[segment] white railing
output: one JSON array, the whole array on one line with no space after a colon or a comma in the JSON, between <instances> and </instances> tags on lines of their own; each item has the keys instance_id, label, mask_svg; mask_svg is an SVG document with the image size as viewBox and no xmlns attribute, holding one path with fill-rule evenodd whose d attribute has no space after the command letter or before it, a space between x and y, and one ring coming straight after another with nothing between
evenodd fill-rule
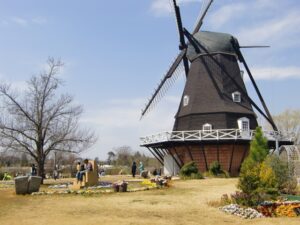
<instances>
[{"instance_id":1,"label":"white railing","mask_svg":"<svg viewBox=\"0 0 300 225\"><path fill-rule=\"evenodd\" d=\"M140 138L141 144L142 146L145 145L158 143L170 141L198 141L221 140L252 140L253 136L254 136L255 132L254 130L244 131L237 129L219 129L215 130L207 131L206 130L180 131L164 132ZM294 135L283 135L283 133L279 131L263 131L265 137L270 141L292 141Z\"/></svg>"}]
</instances>

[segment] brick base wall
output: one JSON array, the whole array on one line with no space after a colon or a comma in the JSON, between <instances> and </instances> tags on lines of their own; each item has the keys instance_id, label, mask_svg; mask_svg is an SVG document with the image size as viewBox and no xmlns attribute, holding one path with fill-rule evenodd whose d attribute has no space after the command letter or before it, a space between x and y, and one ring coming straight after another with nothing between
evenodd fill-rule
<instances>
[{"instance_id":1,"label":"brick base wall","mask_svg":"<svg viewBox=\"0 0 300 225\"><path fill-rule=\"evenodd\" d=\"M218 161L220 164L222 169L228 171L231 176L238 176L241 164L247 155L249 151L249 144L206 144L204 145L194 145L180 146L173 148L169 148L169 151L175 156L177 155L180 164L184 164L191 161L195 161L197 163L199 171L203 172L207 171L210 165L214 161Z\"/></svg>"}]
</instances>

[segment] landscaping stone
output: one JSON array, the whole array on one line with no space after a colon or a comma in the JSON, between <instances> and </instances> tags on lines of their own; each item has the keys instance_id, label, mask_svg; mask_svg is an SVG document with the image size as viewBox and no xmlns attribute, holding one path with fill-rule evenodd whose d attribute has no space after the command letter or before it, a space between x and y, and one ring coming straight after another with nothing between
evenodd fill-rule
<instances>
[{"instance_id":1,"label":"landscaping stone","mask_svg":"<svg viewBox=\"0 0 300 225\"><path fill-rule=\"evenodd\" d=\"M48 186L48 188L53 189L57 189L68 188L68 184L56 184L58 185L54 185Z\"/></svg>"},{"instance_id":2,"label":"landscaping stone","mask_svg":"<svg viewBox=\"0 0 300 225\"><path fill-rule=\"evenodd\" d=\"M141 173L141 177L146 178L148 178L148 173L149 173L147 170L143 170Z\"/></svg>"},{"instance_id":3,"label":"landscaping stone","mask_svg":"<svg viewBox=\"0 0 300 225\"><path fill-rule=\"evenodd\" d=\"M28 190L28 184L29 184L28 180L28 176L19 176L21 177L16 177L15 180L15 188L16 194L27 194Z\"/></svg>"},{"instance_id":4,"label":"landscaping stone","mask_svg":"<svg viewBox=\"0 0 300 225\"><path fill-rule=\"evenodd\" d=\"M20 176L15 178L15 186L16 194L30 194L33 192L38 192L39 190L42 178L38 176Z\"/></svg>"},{"instance_id":5,"label":"landscaping stone","mask_svg":"<svg viewBox=\"0 0 300 225\"><path fill-rule=\"evenodd\" d=\"M42 177L36 176L30 176L28 180L28 189L27 193L30 194L33 192L38 192L39 190L42 179Z\"/></svg>"},{"instance_id":6,"label":"landscaping stone","mask_svg":"<svg viewBox=\"0 0 300 225\"><path fill-rule=\"evenodd\" d=\"M127 192L127 189L128 183L124 181L120 181L122 182L117 182L112 185L113 188L115 192Z\"/></svg>"},{"instance_id":7,"label":"landscaping stone","mask_svg":"<svg viewBox=\"0 0 300 225\"><path fill-rule=\"evenodd\" d=\"M241 217L245 219L249 219L260 218L264 217L263 215L256 210L251 208L243 208L236 204L230 204L219 208L220 210L230 214L235 215Z\"/></svg>"}]
</instances>

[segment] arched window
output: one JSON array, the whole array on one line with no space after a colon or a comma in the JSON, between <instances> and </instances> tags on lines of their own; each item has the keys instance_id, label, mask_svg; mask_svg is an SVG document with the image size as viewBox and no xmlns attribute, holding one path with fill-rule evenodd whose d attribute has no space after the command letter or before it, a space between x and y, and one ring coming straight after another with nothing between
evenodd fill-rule
<instances>
[{"instance_id":1,"label":"arched window","mask_svg":"<svg viewBox=\"0 0 300 225\"><path fill-rule=\"evenodd\" d=\"M189 96L187 95L185 95L183 99L183 106L187 106L189 103Z\"/></svg>"},{"instance_id":2,"label":"arched window","mask_svg":"<svg viewBox=\"0 0 300 225\"><path fill-rule=\"evenodd\" d=\"M250 129L250 120L248 118L244 117L239 119L238 120L238 126L241 131L249 131Z\"/></svg>"},{"instance_id":3,"label":"arched window","mask_svg":"<svg viewBox=\"0 0 300 225\"><path fill-rule=\"evenodd\" d=\"M212 125L208 123L207 123L205 124L204 124L202 128L203 130L203 132L211 132L212 128Z\"/></svg>"},{"instance_id":4,"label":"arched window","mask_svg":"<svg viewBox=\"0 0 300 225\"><path fill-rule=\"evenodd\" d=\"M233 102L241 102L241 93L237 91L235 92L233 92L232 95Z\"/></svg>"}]
</instances>

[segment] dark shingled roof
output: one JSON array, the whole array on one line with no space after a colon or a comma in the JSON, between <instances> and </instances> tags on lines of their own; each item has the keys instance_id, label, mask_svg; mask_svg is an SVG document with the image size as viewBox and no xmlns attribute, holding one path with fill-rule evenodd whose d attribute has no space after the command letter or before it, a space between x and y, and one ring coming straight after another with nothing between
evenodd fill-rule
<instances>
[{"instance_id":1,"label":"dark shingled roof","mask_svg":"<svg viewBox=\"0 0 300 225\"><path fill-rule=\"evenodd\" d=\"M205 55L199 56L192 62L184 90L181 103L175 120L174 130L197 130L202 129L203 124L208 123L213 124L215 129L228 129L237 127L237 119L244 116L250 118L250 123L254 126L257 124L252 107L247 98L241 94L241 102L239 103L233 102L232 95L233 92L237 91L241 92L239 89L226 74L225 71L230 74L242 89L243 92L247 93L235 55L217 53L219 54ZM189 104L183 107L183 100L184 96L189 96ZM213 120L212 114L216 115L216 121ZM218 66L212 58L213 57L219 64ZM207 114L207 119L203 116ZM225 120L223 121L216 122L218 120Z\"/></svg>"},{"instance_id":2,"label":"dark shingled roof","mask_svg":"<svg viewBox=\"0 0 300 225\"><path fill-rule=\"evenodd\" d=\"M233 47L232 48L231 40L234 39L234 41L238 43L237 39L230 34L216 32L202 31L195 34L194 37L197 41L211 53L218 53L223 52L221 53L235 54L235 51ZM187 56L190 61L193 61L196 57L197 59L197 54L194 48L190 43L188 46Z\"/></svg>"}]
</instances>

